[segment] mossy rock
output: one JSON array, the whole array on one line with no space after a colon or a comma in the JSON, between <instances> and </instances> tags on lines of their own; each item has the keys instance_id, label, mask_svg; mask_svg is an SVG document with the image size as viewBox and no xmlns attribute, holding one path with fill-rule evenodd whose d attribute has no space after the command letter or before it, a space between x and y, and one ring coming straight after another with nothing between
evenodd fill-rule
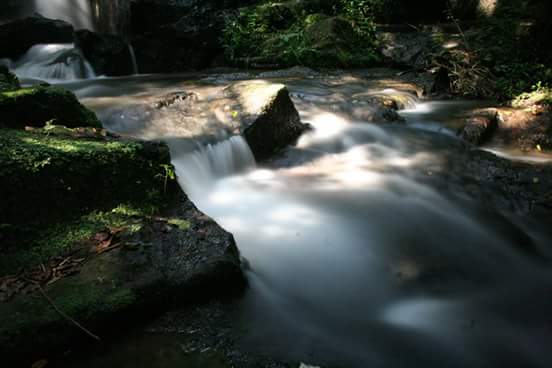
<instances>
[{"instance_id":1,"label":"mossy rock","mask_svg":"<svg viewBox=\"0 0 552 368\"><path fill-rule=\"evenodd\" d=\"M18 233L29 234L29 229L54 223L66 219L73 219L93 209L101 210L122 202L149 203L161 200L165 192L170 193L177 187L175 181L169 179L172 169L168 147L163 144L145 142L116 140L107 138L100 139L77 138L65 135L53 135L8 129L0 129L0 191L3 195L0 204L0 224L4 225L0 232L0 236L4 237L0 244L7 246L12 242L8 240L15 236L14 243L20 243Z\"/></svg>"},{"instance_id":2,"label":"mossy rock","mask_svg":"<svg viewBox=\"0 0 552 368\"><path fill-rule=\"evenodd\" d=\"M26 126L42 126L47 122L54 119L60 122L67 127L101 127L101 123L93 112L88 109L81 104L73 93L62 88L50 86L36 86L34 87L25 88L0 93L0 128L23 128Z\"/></svg>"},{"instance_id":3,"label":"mossy rock","mask_svg":"<svg viewBox=\"0 0 552 368\"><path fill-rule=\"evenodd\" d=\"M325 49L339 47L346 48L355 43L356 38L355 33L349 21L341 17L326 17L320 16L315 23L306 28L306 36L310 44L317 49Z\"/></svg>"},{"instance_id":4,"label":"mossy rock","mask_svg":"<svg viewBox=\"0 0 552 368\"><path fill-rule=\"evenodd\" d=\"M242 291L246 283L240 267L239 253L232 236L200 212L184 197L175 218L150 217L134 213L126 215L127 220L142 225L135 231L130 225L119 237L121 246L108 252L97 254L87 248L79 250L78 256L88 258L77 273L42 288L58 309L78 322L105 342L139 323L143 323L175 306L197 302L216 297L236 295ZM52 361L69 349L86 349L92 344L99 343L54 309L49 301L38 291L27 295L19 294L6 303L0 303L0 352L4 363L10 366L30 366L34 361L45 358Z\"/></svg>"},{"instance_id":5,"label":"mossy rock","mask_svg":"<svg viewBox=\"0 0 552 368\"><path fill-rule=\"evenodd\" d=\"M14 74L10 73L6 66L0 65L0 92L3 92L16 90L20 88L19 81L18 79Z\"/></svg>"}]
</instances>

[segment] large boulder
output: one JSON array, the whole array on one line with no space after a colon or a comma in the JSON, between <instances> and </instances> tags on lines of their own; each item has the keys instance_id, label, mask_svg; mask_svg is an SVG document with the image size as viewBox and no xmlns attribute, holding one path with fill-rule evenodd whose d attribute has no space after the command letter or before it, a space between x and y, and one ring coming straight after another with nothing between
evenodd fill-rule
<instances>
[{"instance_id":1,"label":"large boulder","mask_svg":"<svg viewBox=\"0 0 552 368\"><path fill-rule=\"evenodd\" d=\"M73 43L73 26L65 21L48 19L38 14L35 15L0 25L0 58L17 58L23 54L32 46L36 44L61 43Z\"/></svg>"},{"instance_id":2,"label":"large boulder","mask_svg":"<svg viewBox=\"0 0 552 368\"><path fill-rule=\"evenodd\" d=\"M96 74L100 75L115 76L129 75L134 73L133 57L131 53L129 45L120 37L116 35L96 33L88 30L80 30L75 33L76 46L82 50L83 54L92 66Z\"/></svg>"},{"instance_id":3,"label":"large boulder","mask_svg":"<svg viewBox=\"0 0 552 368\"><path fill-rule=\"evenodd\" d=\"M308 129L308 125L301 123L298 112L290 98L287 88L281 84L271 84L261 81L238 82L226 89L227 94L238 101L239 106L236 111L240 111L241 130L245 137L252 151L257 159L265 159L277 151L295 142L304 131Z\"/></svg>"},{"instance_id":4,"label":"large boulder","mask_svg":"<svg viewBox=\"0 0 552 368\"><path fill-rule=\"evenodd\" d=\"M101 127L101 124L94 113L81 104L73 93L62 88L49 86L36 86L8 92L0 92L0 128L23 128L26 126L42 126L47 122L54 119L65 126L72 127Z\"/></svg>"},{"instance_id":5,"label":"large boulder","mask_svg":"<svg viewBox=\"0 0 552 368\"><path fill-rule=\"evenodd\" d=\"M129 216L124 224L117 229L108 227L72 250L70 255L51 260L43 265L44 277L48 281L49 271L72 268L71 272L65 272L60 280L33 284L16 275L10 276L14 283L24 283L23 287L28 294L21 292L0 305L0 353L8 366L28 366L40 359L54 360L68 350L87 348L101 340L106 341L139 323L143 323L173 307L239 293L247 285L240 267L239 253L232 236L213 221L198 211L188 200L184 200L177 218ZM8 290L14 285L7 282Z\"/></svg>"}]
</instances>

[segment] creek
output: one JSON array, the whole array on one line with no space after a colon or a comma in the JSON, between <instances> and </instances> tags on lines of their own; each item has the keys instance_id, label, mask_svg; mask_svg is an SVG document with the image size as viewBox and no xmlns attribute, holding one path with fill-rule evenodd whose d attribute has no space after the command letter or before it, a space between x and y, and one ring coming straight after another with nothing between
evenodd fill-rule
<instances>
[{"instance_id":1,"label":"creek","mask_svg":"<svg viewBox=\"0 0 552 368\"><path fill-rule=\"evenodd\" d=\"M341 114L355 104L353 94L379 87L372 81L362 81L344 73L326 77L274 79L287 84L304 122L310 123L314 129L304 134L296 144L267 162L256 163L245 141L213 125L203 139L184 138L181 127L168 117L155 121L139 103L179 89L208 95L229 76L209 75L151 76L94 79L60 83L75 92L83 102L96 111L108 129L132 137L167 140L181 186L197 206L233 234L246 263L250 286L235 313L236 327L244 331L238 344L247 352L318 365L348 367L551 367L552 272L547 263L550 254L548 234L537 222L509 211L488 208L465 194L463 176L449 169L448 162L462 160L465 147L452 133L455 122L474 106L474 102L421 103L409 95L409 108L402 113L407 120L405 124L369 123ZM158 337L128 337L127 344L141 346L137 359L135 349L125 350L125 365L154 359L156 366L178 366L186 361L164 360ZM117 351L102 359L104 367L119 361ZM530 242L538 255L524 251Z\"/></svg>"}]
</instances>

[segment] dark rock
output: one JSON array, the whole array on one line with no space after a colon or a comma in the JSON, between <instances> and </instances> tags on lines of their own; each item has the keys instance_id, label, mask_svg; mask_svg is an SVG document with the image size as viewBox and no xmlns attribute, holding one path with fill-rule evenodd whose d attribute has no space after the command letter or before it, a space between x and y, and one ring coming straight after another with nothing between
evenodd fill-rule
<instances>
[{"instance_id":1,"label":"dark rock","mask_svg":"<svg viewBox=\"0 0 552 368\"><path fill-rule=\"evenodd\" d=\"M334 65L342 65L341 55L353 52L350 46L355 44L355 33L350 22L341 17L328 17L323 15L319 15L319 20L305 29L305 36L308 42L314 49L318 51L320 58L324 59L323 64Z\"/></svg>"},{"instance_id":2,"label":"dark rock","mask_svg":"<svg viewBox=\"0 0 552 368\"><path fill-rule=\"evenodd\" d=\"M59 20L46 19L38 14L32 16L0 25L0 57L16 58L22 55L31 47L36 44L61 43L69 43L73 42L73 26L66 22Z\"/></svg>"},{"instance_id":3,"label":"dark rock","mask_svg":"<svg viewBox=\"0 0 552 368\"><path fill-rule=\"evenodd\" d=\"M226 16L241 6L255 2L251 0L225 0L221 1L213 0L190 0L177 2L161 1L154 2L142 0L131 2L131 16L132 44L135 50L139 68L141 72L176 72L201 69L213 66L217 66L217 62L221 62L223 53L221 38Z\"/></svg>"},{"instance_id":4,"label":"dark rock","mask_svg":"<svg viewBox=\"0 0 552 368\"><path fill-rule=\"evenodd\" d=\"M308 129L308 125L301 123L298 112L290 98L287 88L280 84L270 84L255 81L238 83L227 88L227 93L229 97L237 99L241 106L241 129L255 157L260 160L265 159L279 150L295 142L304 131Z\"/></svg>"},{"instance_id":5,"label":"dark rock","mask_svg":"<svg viewBox=\"0 0 552 368\"><path fill-rule=\"evenodd\" d=\"M76 46L82 50L83 54L92 66L96 74L100 75L115 76L129 75L134 73L134 67L129 46L122 38L116 35L96 33L88 30L80 30L75 33Z\"/></svg>"},{"instance_id":6,"label":"dark rock","mask_svg":"<svg viewBox=\"0 0 552 368\"><path fill-rule=\"evenodd\" d=\"M0 115L2 119L0 122L0 127L17 128L23 128L26 126L42 126L47 122L54 119L59 123L68 127L101 127L101 124L94 113L83 106L72 92L56 87L35 86L33 87L25 88L10 92L0 92Z\"/></svg>"},{"instance_id":7,"label":"dark rock","mask_svg":"<svg viewBox=\"0 0 552 368\"><path fill-rule=\"evenodd\" d=\"M12 91L20 88L19 81L17 77L14 74L10 73L6 66L0 65L0 92Z\"/></svg>"},{"instance_id":8,"label":"dark rock","mask_svg":"<svg viewBox=\"0 0 552 368\"><path fill-rule=\"evenodd\" d=\"M480 145L484 143L491 138L492 135L498 126L498 121L496 114L493 116L475 116L470 118L467 122L465 126L460 130L459 135L462 139L472 144L476 145Z\"/></svg>"},{"instance_id":9,"label":"dark rock","mask_svg":"<svg viewBox=\"0 0 552 368\"><path fill-rule=\"evenodd\" d=\"M451 83L449 75L447 69L439 66L435 72L433 82L431 86L430 93L433 95L437 95L439 96L446 95L451 93L450 83Z\"/></svg>"},{"instance_id":10,"label":"dark rock","mask_svg":"<svg viewBox=\"0 0 552 368\"><path fill-rule=\"evenodd\" d=\"M247 284L240 268L239 253L232 236L198 210L186 198L178 217L184 219L187 227L171 225L171 220L142 218L140 232L124 232L119 236L124 245L99 255L83 249L78 254L89 259L76 274L44 287L44 291L58 308L102 339L107 340L131 327L149 320L173 307L239 293ZM30 295L19 295L9 302L0 305L0 350L4 364L30 366L34 361L45 357L54 358L69 349L81 349L96 343L93 339L54 310L50 304L38 292Z\"/></svg>"},{"instance_id":11,"label":"dark rock","mask_svg":"<svg viewBox=\"0 0 552 368\"><path fill-rule=\"evenodd\" d=\"M421 32L409 32L405 33L378 33L378 41L382 46L381 53L386 58L388 63L395 66L419 69L427 68L431 63L431 59L437 48L437 46L429 33Z\"/></svg>"}]
</instances>

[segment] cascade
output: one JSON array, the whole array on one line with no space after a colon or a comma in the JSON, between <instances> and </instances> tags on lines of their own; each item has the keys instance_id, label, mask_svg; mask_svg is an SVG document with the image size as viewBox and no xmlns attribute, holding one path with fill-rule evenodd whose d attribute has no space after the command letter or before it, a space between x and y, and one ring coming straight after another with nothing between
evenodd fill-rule
<instances>
[{"instance_id":1,"label":"cascade","mask_svg":"<svg viewBox=\"0 0 552 368\"><path fill-rule=\"evenodd\" d=\"M90 4L88 0L35 0L35 11L48 18L64 20L72 24L77 29L87 29L94 30L91 8Z\"/></svg>"},{"instance_id":2,"label":"cascade","mask_svg":"<svg viewBox=\"0 0 552 368\"><path fill-rule=\"evenodd\" d=\"M192 196L202 193L219 179L233 175L250 168L255 168L255 159L247 143L243 137L239 136L234 136L226 140L215 144L198 147L199 149L191 153L185 153L181 155L175 154L180 148L174 146L179 143L169 143L173 157L173 164L177 172L180 184L187 194Z\"/></svg>"},{"instance_id":3,"label":"cascade","mask_svg":"<svg viewBox=\"0 0 552 368\"><path fill-rule=\"evenodd\" d=\"M79 49L72 44L43 44L33 46L28 52L19 59L14 61L6 59L0 61L3 64L7 66L20 78L34 78L50 80L71 80L96 77L90 64L84 57Z\"/></svg>"},{"instance_id":4,"label":"cascade","mask_svg":"<svg viewBox=\"0 0 552 368\"><path fill-rule=\"evenodd\" d=\"M137 62L134 49L132 45L129 43L128 42L129 53L130 55L133 68L133 74L135 75L139 74L139 71Z\"/></svg>"}]
</instances>

